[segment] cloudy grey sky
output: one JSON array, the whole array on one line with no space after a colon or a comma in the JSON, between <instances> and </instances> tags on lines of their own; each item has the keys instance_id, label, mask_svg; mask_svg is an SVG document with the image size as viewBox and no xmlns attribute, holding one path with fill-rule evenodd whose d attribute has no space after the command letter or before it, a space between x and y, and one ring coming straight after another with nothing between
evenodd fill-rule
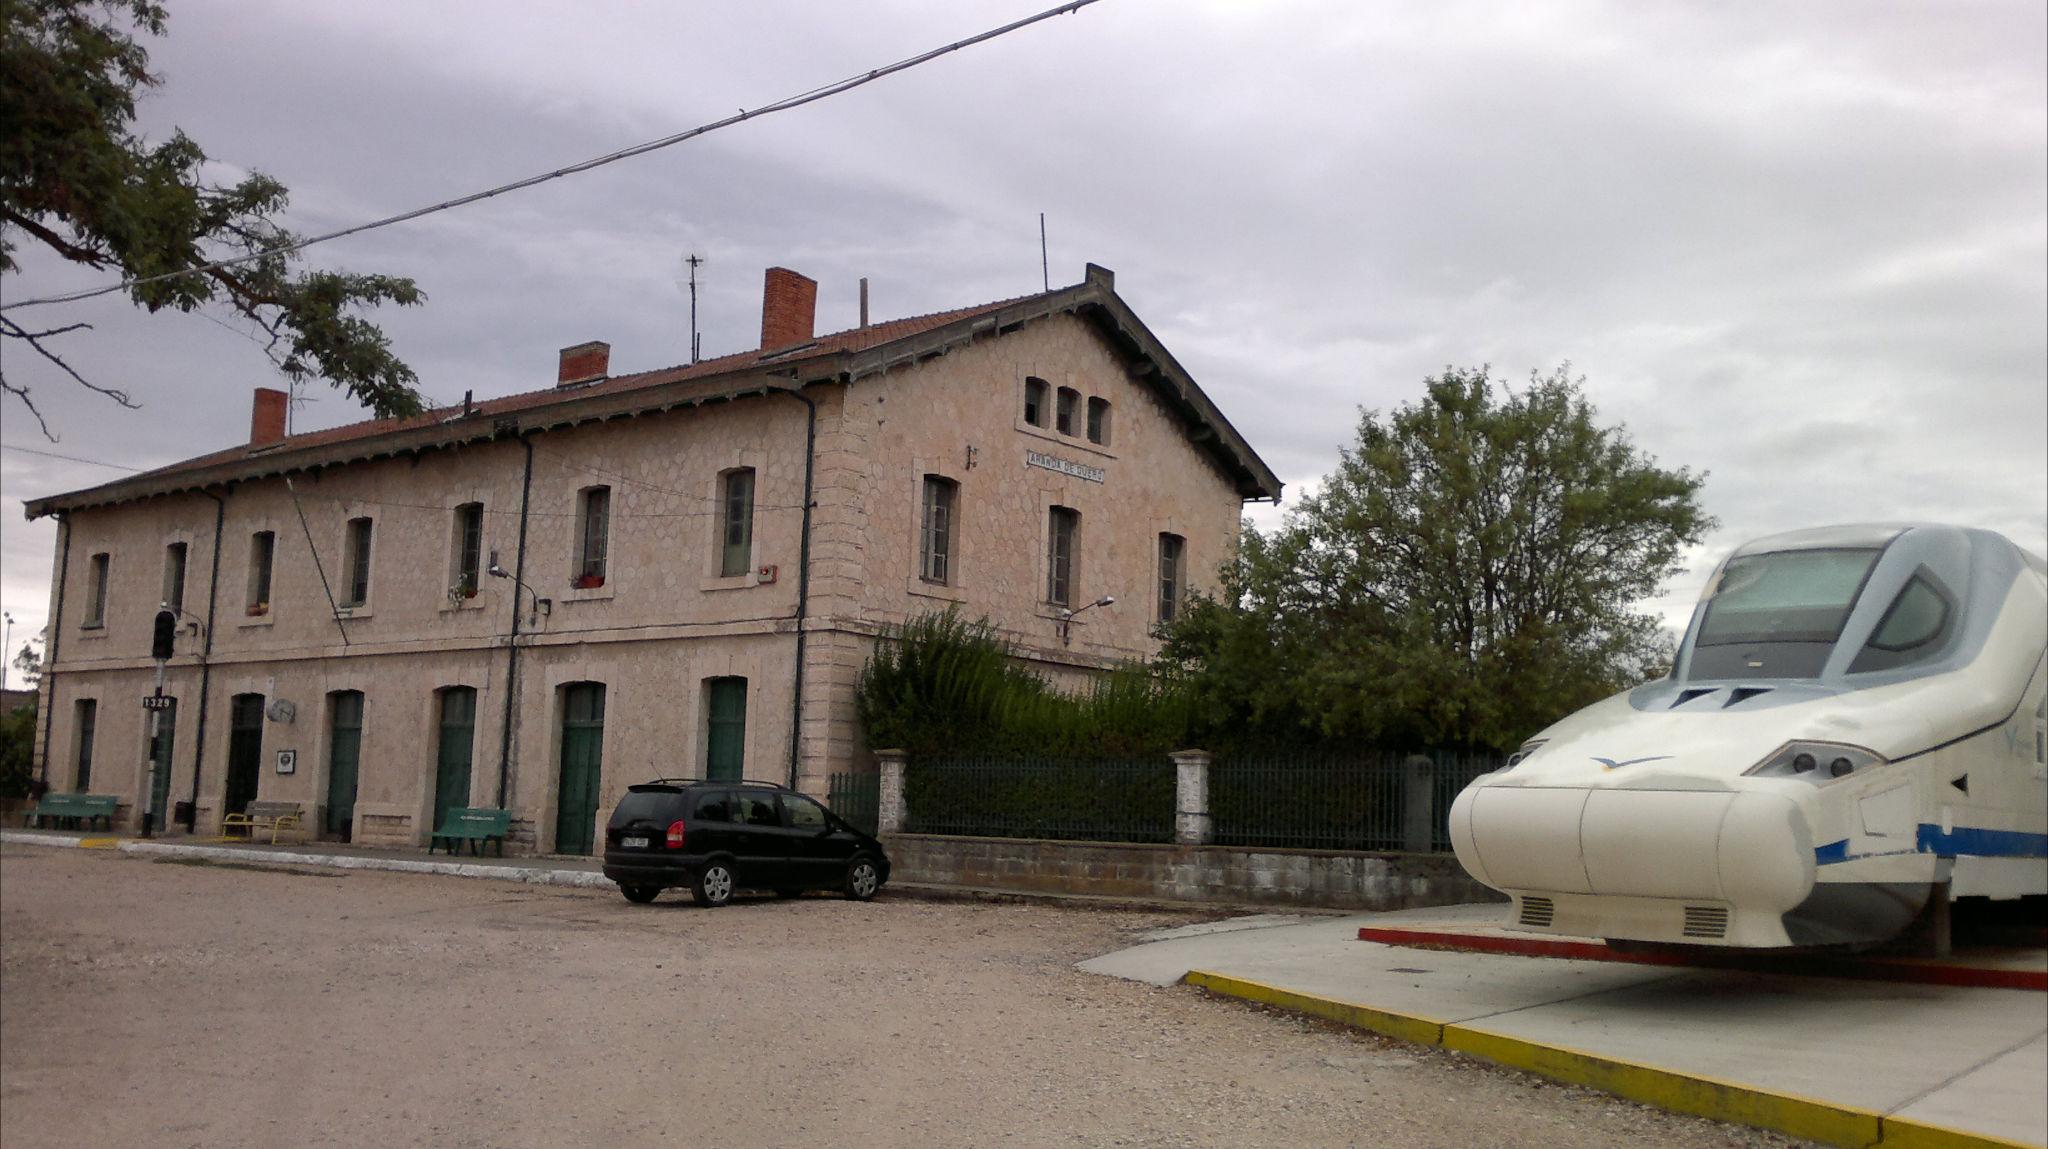
<instances>
[{"instance_id":1,"label":"cloudy grey sky","mask_svg":"<svg viewBox=\"0 0 2048 1149\"><path fill-rule=\"evenodd\" d=\"M1681 618L1714 557L1749 536L1846 519L1932 519L1990 526L2039 551L2048 544L2048 24L2041 2L1670 4L1242 3L1106 0L1089 8L819 104L507 198L313 250L313 263L414 276L431 297L426 307L377 316L432 398L446 402L551 385L557 348L593 338L612 342L615 373L685 360L688 304L675 283L682 253L701 253L706 355L755 345L762 268L782 263L820 280L819 330L853 326L857 278L869 277L878 320L1037 291L1039 211L1047 214L1055 285L1095 261L1296 493L1330 468L1363 407L1398 406L1443 366L1488 364L1511 378L1570 361L1599 410L1663 463L1709 471L1704 503L1723 525L1657 607ZM142 110L153 137L181 126L224 168L266 170L293 189L290 225L312 233L411 208L670 133L896 60L1038 10L1044 2L577 5L360 0L343 6L172 0L169 35L150 48L166 83ZM277 382L261 351L228 317L148 316L105 298L32 314L97 327L64 347L89 378L131 390L145 410L119 411L7 348L9 377L31 383L63 441L47 445L17 403L0 408L5 444L151 467L244 440L252 388ZM20 642L46 615L55 529L21 520L20 500L107 481L122 472L0 450L0 592ZM97 282L33 258L1 287L13 299ZM315 385L298 429L355 421L363 413Z\"/></svg>"}]
</instances>

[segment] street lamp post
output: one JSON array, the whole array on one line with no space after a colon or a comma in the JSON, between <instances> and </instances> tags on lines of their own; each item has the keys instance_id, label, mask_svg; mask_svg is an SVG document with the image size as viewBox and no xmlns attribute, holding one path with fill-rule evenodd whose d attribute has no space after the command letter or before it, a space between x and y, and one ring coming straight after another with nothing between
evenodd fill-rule
<instances>
[{"instance_id":1,"label":"street lamp post","mask_svg":"<svg viewBox=\"0 0 2048 1149\"><path fill-rule=\"evenodd\" d=\"M1077 609L1062 610L1058 625L1058 633L1063 646L1069 645L1069 628L1072 620L1081 613L1099 606L1114 605L1115 597L1106 595Z\"/></svg>"},{"instance_id":2,"label":"street lamp post","mask_svg":"<svg viewBox=\"0 0 2048 1149\"><path fill-rule=\"evenodd\" d=\"M529 625L533 624L541 613L551 614L552 600L539 596L535 590L511 572L504 569L499 563L496 551L491 551L486 572L490 576L509 579L515 583L517 587L525 589L532 598L533 606L529 619Z\"/></svg>"},{"instance_id":3,"label":"street lamp post","mask_svg":"<svg viewBox=\"0 0 2048 1149\"><path fill-rule=\"evenodd\" d=\"M14 621L10 612L4 612L4 638L0 638L0 693L5 693L7 677L12 662L11 639L11 629Z\"/></svg>"}]
</instances>

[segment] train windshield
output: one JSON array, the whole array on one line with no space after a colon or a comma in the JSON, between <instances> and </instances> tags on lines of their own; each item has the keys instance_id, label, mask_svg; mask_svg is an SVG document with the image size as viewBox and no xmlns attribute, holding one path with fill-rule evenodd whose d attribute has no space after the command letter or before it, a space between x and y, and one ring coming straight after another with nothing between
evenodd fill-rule
<instances>
[{"instance_id":1,"label":"train windshield","mask_svg":"<svg viewBox=\"0 0 2048 1149\"><path fill-rule=\"evenodd\" d=\"M1811 677L1819 674L1843 628L1879 552L1878 548L1792 550L1731 558L1709 593L1709 602L1697 636L1691 670L1692 677Z\"/></svg>"}]
</instances>

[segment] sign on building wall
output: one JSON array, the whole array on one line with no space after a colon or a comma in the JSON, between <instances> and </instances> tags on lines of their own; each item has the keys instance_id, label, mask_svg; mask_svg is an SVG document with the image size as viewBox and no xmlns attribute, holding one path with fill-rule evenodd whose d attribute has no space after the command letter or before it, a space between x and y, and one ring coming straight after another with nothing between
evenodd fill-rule
<instances>
[{"instance_id":1,"label":"sign on building wall","mask_svg":"<svg viewBox=\"0 0 2048 1149\"><path fill-rule=\"evenodd\" d=\"M1105 473L1103 469L1030 450L1026 450L1026 466L1033 466L1080 478L1087 481L1103 483L1105 479Z\"/></svg>"},{"instance_id":2,"label":"sign on building wall","mask_svg":"<svg viewBox=\"0 0 2048 1149\"><path fill-rule=\"evenodd\" d=\"M276 751L276 773L280 775L290 775L295 773L297 752L294 748Z\"/></svg>"}]
</instances>

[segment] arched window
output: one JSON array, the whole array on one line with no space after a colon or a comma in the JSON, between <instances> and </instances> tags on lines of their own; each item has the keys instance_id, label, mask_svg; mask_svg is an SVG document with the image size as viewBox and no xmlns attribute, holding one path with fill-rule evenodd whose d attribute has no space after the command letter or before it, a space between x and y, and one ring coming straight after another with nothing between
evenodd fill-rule
<instances>
[{"instance_id":1,"label":"arched window","mask_svg":"<svg viewBox=\"0 0 2048 1149\"><path fill-rule=\"evenodd\" d=\"M1028 424L1043 428L1047 422L1047 408L1049 393L1049 385L1044 379L1028 376L1025 382L1024 417Z\"/></svg>"}]
</instances>

